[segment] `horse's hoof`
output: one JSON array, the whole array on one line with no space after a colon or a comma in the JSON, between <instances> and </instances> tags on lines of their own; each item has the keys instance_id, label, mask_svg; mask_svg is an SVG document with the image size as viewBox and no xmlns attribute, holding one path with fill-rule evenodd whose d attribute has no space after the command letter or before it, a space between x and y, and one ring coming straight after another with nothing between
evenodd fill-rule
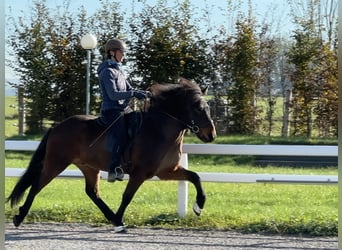
<instances>
[{"instance_id":1,"label":"horse's hoof","mask_svg":"<svg viewBox=\"0 0 342 250\"><path fill-rule=\"evenodd\" d=\"M15 227L19 227L19 226L21 223L22 222L18 220L18 216L16 214L13 218L13 223Z\"/></svg>"},{"instance_id":2,"label":"horse's hoof","mask_svg":"<svg viewBox=\"0 0 342 250\"><path fill-rule=\"evenodd\" d=\"M199 216L201 215L202 210L197 203L196 201L193 206L193 210L196 215Z\"/></svg>"},{"instance_id":3,"label":"horse's hoof","mask_svg":"<svg viewBox=\"0 0 342 250\"><path fill-rule=\"evenodd\" d=\"M126 226L124 225L120 226L118 226L114 227L115 234L116 233L123 233L127 232Z\"/></svg>"}]
</instances>

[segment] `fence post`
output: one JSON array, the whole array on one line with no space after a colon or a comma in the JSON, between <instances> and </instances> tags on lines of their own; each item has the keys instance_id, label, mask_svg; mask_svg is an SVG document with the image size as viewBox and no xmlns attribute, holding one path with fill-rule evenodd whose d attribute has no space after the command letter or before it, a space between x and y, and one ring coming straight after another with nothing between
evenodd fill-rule
<instances>
[{"instance_id":1,"label":"fence post","mask_svg":"<svg viewBox=\"0 0 342 250\"><path fill-rule=\"evenodd\" d=\"M178 215L181 217L185 217L187 213L188 195L188 182L186 181L179 181L178 188ZM188 154L184 153L183 153L181 157L180 164L183 168L188 169Z\"/></svg>"}]
</instances>

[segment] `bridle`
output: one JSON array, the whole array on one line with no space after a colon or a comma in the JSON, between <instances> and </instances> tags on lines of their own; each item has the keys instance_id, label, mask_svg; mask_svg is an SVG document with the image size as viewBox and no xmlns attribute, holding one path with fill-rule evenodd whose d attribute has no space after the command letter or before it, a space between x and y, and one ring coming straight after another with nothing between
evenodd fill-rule
<instances>
[{"instance_id":1,"label":"bridle","mask_svg":"<svg viewBox=\"0 0 342 250\"><path fill-rule=\"evenodd\" d=\"M170 114L164 111L161 111L159 110L157 111L177 121L183 125L187 128L188 128L195 134L199 133L201 126L200 125L196 125L194 120L192 119L189 124ZM202 126L203 127L207 125L207 123L206 124ZM209 124L211 125L211 123L208 123Z\"/></svg>"}]
</instances>

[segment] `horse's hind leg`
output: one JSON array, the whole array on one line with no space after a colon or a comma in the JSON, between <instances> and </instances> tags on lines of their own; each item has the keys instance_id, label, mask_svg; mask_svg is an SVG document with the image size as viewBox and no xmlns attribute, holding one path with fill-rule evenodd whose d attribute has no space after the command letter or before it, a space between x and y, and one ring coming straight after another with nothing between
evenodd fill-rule
<instances>
[{"instance_id":1,"label":"horse's hind leg","mask_svg":"<svg viewBox=\"0 0 342 250\"><path fill-rule=\"evenodd\" d=\"M13 222L16 227L18 227L22 222L28 213L35 198L38 193L60 173L65 169L67 165L66 164L64 168L58 168L61 170L57 170L56 168L51 167L51 165L47 164L43 167L43 169L39 176L37 176L37 179L33 182L29 192L24 203L19 209L19 214L14 216L13 218Z\"/></svg>"},{"instance_id":2,"label":"horse's hind leg","mask_svg":"<svg viewBox=\"0 0 342 250\"><path fill-rule=\"evenodd\" d=\"M116 215L115 214L100 197L99 192L99 181L100 177L99 170L98 170L90 168L85 169L86 168L82 169L81 170L84 175L86 180L86 184L85 191L88 196L97 206L102 212L108 221L109 220L113 225L117 225Z\"/></svg>"},{"instance_id":3,"label":"horse's hind leg","mask_svg":"<svg viewBox=\"0 0 342 250\"><path fill-rule=\"evenodd\" d=\"M39 191L36 184L34 183L30 189L29 193L23 205L19 209L19 214L14 216L13 219L13 224L17 227L20 225L26 216L32 204L35 197L38 193Z\"/></svg>"},{"instance_id":4,"label":"horse's hind leg","mask_svg":"<svg viewBox=\"0 0 342 250\"><path fill-rule=\"evenodd\" d=\"M183 168L184 167L178 166L176 170L169 171L161 173L160 172L157 176L161 179L166 180L185 180L189 181L195 186L197 194L196 197L196 201L193 206L193 210L195 214L199 216L200 215L203 208L206 200L206 196L201 184L200 178L197 173L194 172Z\"/></svg>"}]
</instances>

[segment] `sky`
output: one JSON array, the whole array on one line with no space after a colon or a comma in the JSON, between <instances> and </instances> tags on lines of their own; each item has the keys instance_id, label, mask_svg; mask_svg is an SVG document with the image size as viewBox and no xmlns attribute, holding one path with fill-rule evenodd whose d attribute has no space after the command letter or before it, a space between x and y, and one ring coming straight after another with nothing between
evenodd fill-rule
<instances>
[{"instance_id":1,"label":"sky","mask_svg":"<svg viewBox=\"0 0 342 250\"><path fill-rule=\"evenodd\" d=\"M275 26L280 27L284 33L287 33L291 28L289 15L288 17L289 8L285 0L251 0L253 10L255 10L254 14L260 21L265 19L270 23L275 23ZM209 9L211 22L211 25L216 27L222 25L226 26L227 24L226 18L220 9L226 9L226 0L190 0L191 4L200 9ZM29 11L32 5L33 0L5 0L5 10L6 16L14 16L12 17L29 15ZM96 9L100 8L101 5L99 0L70 0L70 10L76 10L83 5L86 10L88 15L92 15ZM125 0L121 2L122 10L128 12L132 11L132 2L134 2L134 9L138 12L142 5L138 0ZM16 75L11 68L5 65L5 75L6 81L16 81ZM63 0L45 0L48 7L53 9L63 4ZM240 0L243 4L241 11L247 11L247 0ZM10 49L7 44L5 48L6 49L5 58L9 57L8 52ZM158 1L155 0L147 0L148 4L152 5ZM276 16L273 16L269 13L275 13ZM236 3L239 0L232 0ZM282 23L278 23L280 19ZM6 90L8 90L8 86L6 86ZM168 2L173 2L172 0Z\"/></svg>"}]
</instances>

